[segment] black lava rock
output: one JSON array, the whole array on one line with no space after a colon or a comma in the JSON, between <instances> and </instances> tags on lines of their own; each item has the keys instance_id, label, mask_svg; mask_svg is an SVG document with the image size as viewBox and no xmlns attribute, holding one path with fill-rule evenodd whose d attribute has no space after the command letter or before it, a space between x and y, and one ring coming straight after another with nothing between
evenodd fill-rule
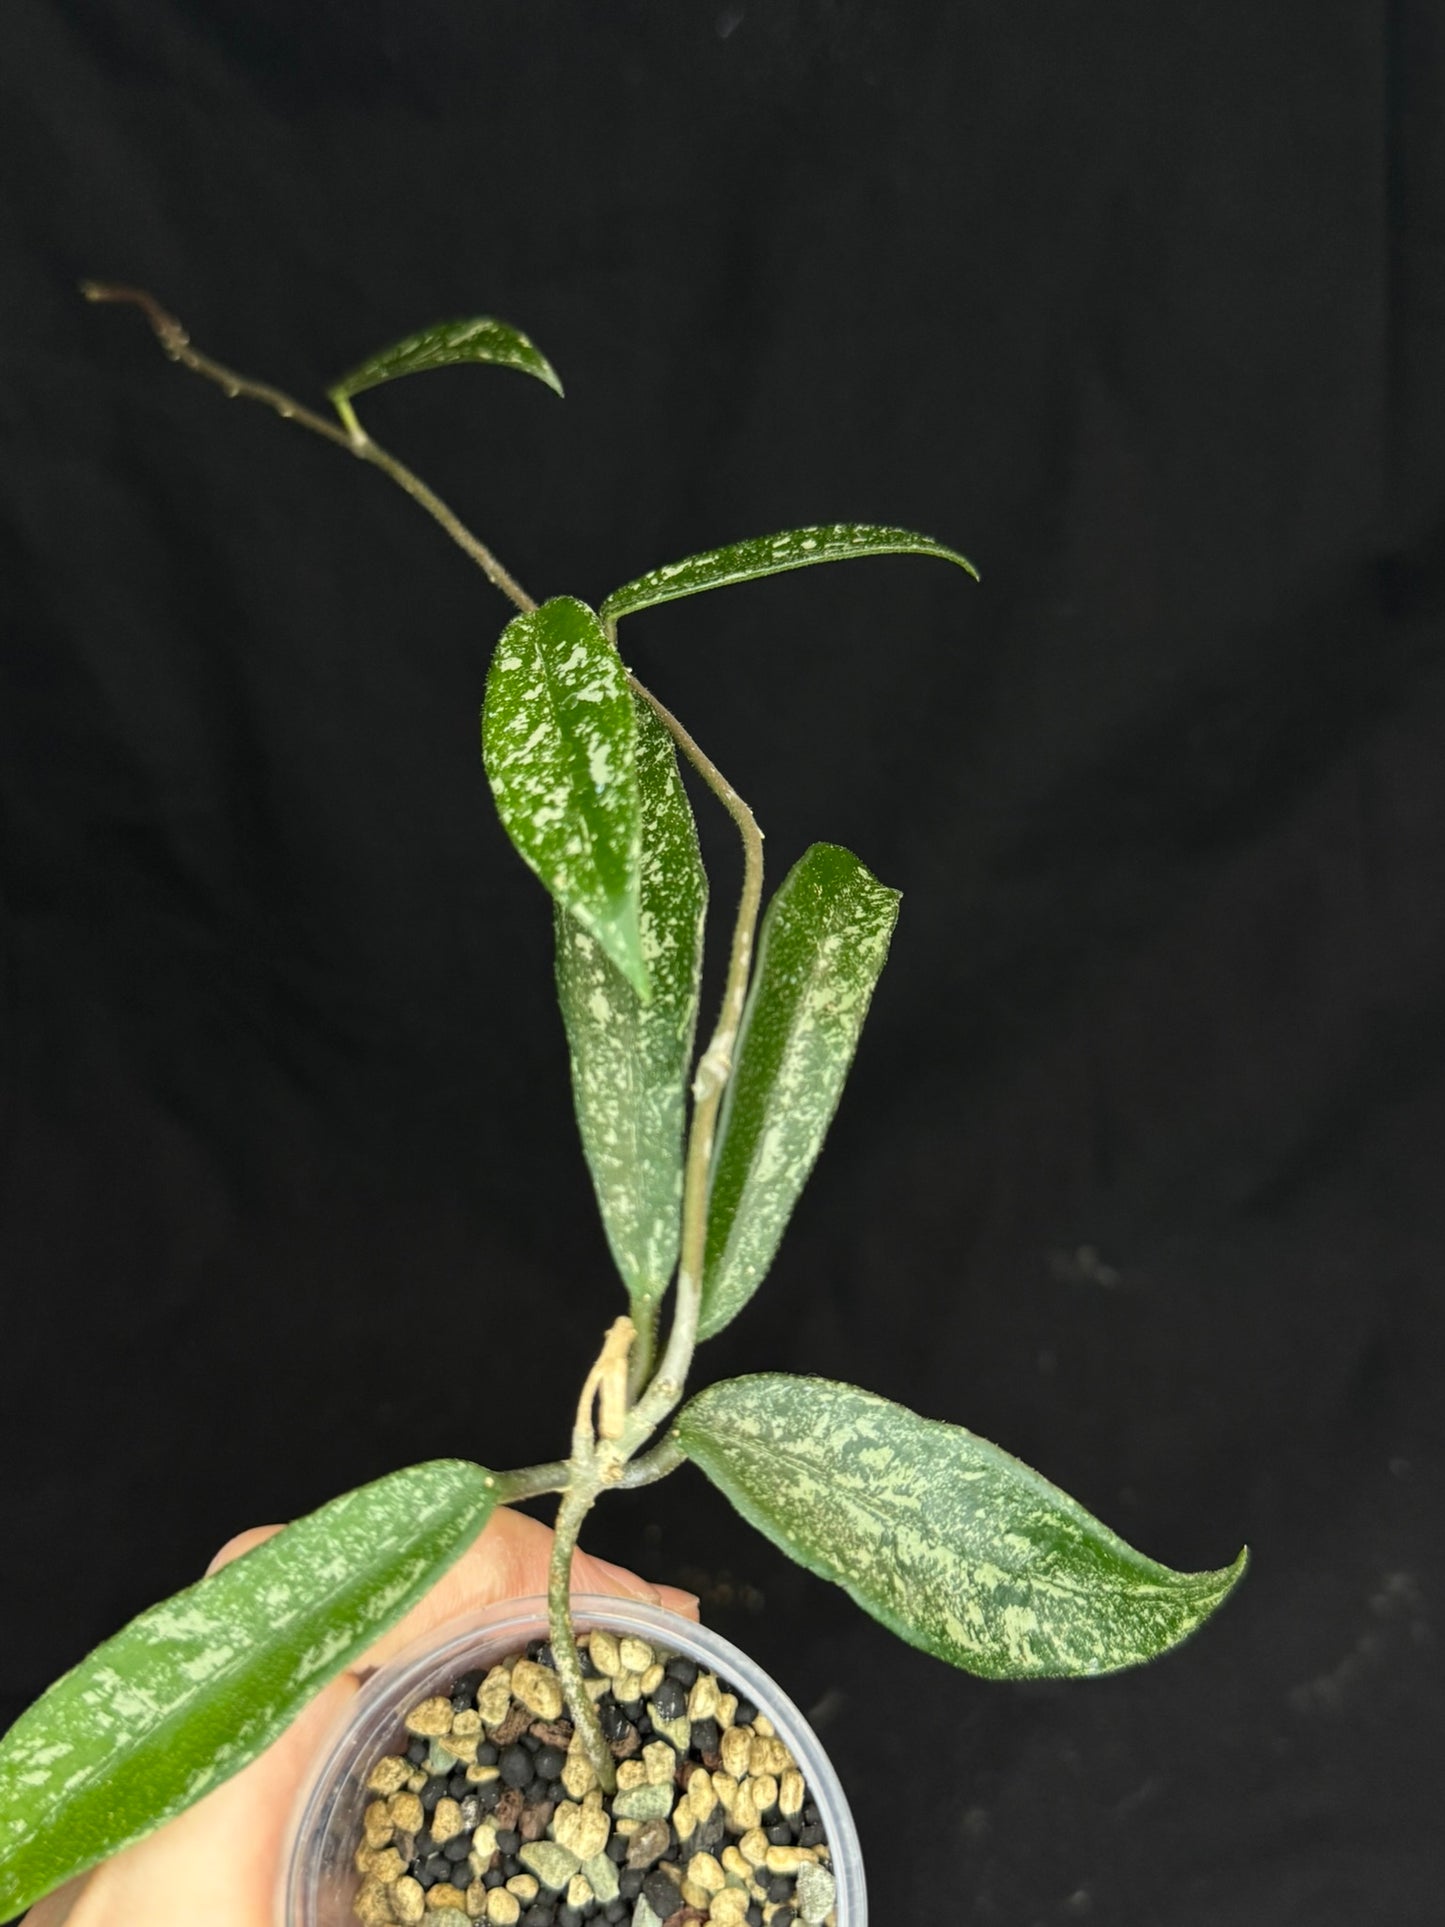
<instances>
[{"instance_id":1,"label":"black lava rock","mask_svg":"<svg viewBox=\"0 0 1445 1927\"><path fill-rule=\"evenodd\" d=\"M677 1908L680 1903L679 1888L667 1874L659 1869L647 1875L643 1882L642 1893L660 1920L666 1920Z\"/></svg>"},{"instance_id":2,"label":"black lava rock","mask_svg":"<svg viewBox=\"0 0 1445 1927\"><path fill-rule=\"evenodd\" d=\"M687 1692L676 1678L665 1676L653 1695L652 1703L661 1717L669 1721L681 1718L686 1712Z\"/></svg>"},{"instance_id":3,"label":"black lava rock","mask_svg":"<svg viewBox=\"0 0 1445 1927\"><path fill-rule=\"evenodd\" d=\"M604 1737L610 1744L621 1740L630 1722L618 1703L610 1697L606 1697L598 1705L598 1719Z\"/></svg>"}]
</instances>

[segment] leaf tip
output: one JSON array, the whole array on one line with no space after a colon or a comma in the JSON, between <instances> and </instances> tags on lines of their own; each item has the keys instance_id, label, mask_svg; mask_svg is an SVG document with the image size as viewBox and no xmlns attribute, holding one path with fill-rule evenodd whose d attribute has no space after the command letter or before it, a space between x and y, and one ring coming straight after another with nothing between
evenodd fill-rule
<instances>
[{"instance_id":1,"label":"leaf tip","mask_svg":"<svg viewBox=\"0 0 1445 1927\"><path fill-rule=\"evenodd\" d=\"M1252 1556L1251 1549L1247 1543L1241 1549L1235 1560L1228 1566L1220 1570L1218 1576L1221 1581L1220 1596L1221 1602L1234 1591L1247 1572Z\"/></svg>"}]
</instances>

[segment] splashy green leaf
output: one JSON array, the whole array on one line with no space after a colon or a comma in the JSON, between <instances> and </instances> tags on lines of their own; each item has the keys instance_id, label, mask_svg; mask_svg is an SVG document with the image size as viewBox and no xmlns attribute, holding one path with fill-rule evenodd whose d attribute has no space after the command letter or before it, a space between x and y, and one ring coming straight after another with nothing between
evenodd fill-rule
<instances>
[{"instance_id":1,"label":"splashy green leaf","mask_svg":"<svg viewBox=\"0 0 1445 1927\"><path fill-rule=\"evenodd\" d=\"M693 815L679 775L672 739L644 700L636 697L637 770L642 822L640 937L653 995L645 1006L600 943L559 908L556 919L556 964L558 991L570 1052L573 1090L579 1128L611 1251L632 1299L634 1321L641 1327L667 1288L678 1253L687 1082L698 1007L707 888Z\"/></svg>"},{"instance_id":2,"label":"splashy green leaf","mask_svg":"<svg viewBox=\"0 0 1445 1927\"><path fill-rule=\"evenodd\" d=\"M710 1338L732 1321L757 1289L773 1258L836 1110L898 914L899 894L879 883L856 857L838 846L817 844L807 851L780 886L763 921L754 978L734 1052L735 1068L724 1097L713 1161L699 1337Z\"/></svg>"},{"instance_id":3,"label":"splashy green leaf","mask_svg":"<svg viewBox=\"0 0 1445 1927\"><path fill-rule=\"evenodd\" d=\"M488 316L436 324L416 332L368 358L333 385L328 394L346 426L355 432L357 425L349 404L352 397L403 376L466 363L485 363L511 367L537 378L561 396L563 387L549 361L521 331Z\"/></svg>"},{"instance_id":4,"label":"splashy green leaf","mask_svg":"<svg viewBox=\"0 0 1445 1927\"><path fill-rule=\"evenodd\" d=\"M481 1531L495 1504L491 1475L463 1461L439 1461L402 1471L338 1498L204 1580L140 1615L52 1686L0 1740L0 1918L20 1912L67 1879L155 1829L239 1771L275 1739L321 1688L417 1602Z\"/></svg>"},{"instance_id":5,"label":"splashy green leaf","mask_svg":"<svg viewBox=\"0 0 1445 1927\"><path fill-rule=\"evenodd\" d=\"M563 910L594 938L641 998L651 996L641 934L641 807L636 764L636 719L623 665L594 612L579 601L561 596L513 619L499 641L489 670L482 721L483 756L499 815L515 847Z\"/></svg>"},{"instance_id":6,"label":"splashy green leaf","mask_svg":"<svg viewBox=\"0 0 1445 1927\"><path fill-rule=\"evenodd\" d=\"M812 526L748 540L698 554L651 571L611 593L601 605L601 616L609 624L640 610L678 598L808 566L893 553L905 553L935 557L956 564L977 579L977 570L965 557L931 537L897 528L864 524L833 524Z\"/></svg>"},{"instance_id":7,"label":"splashy green leaf","mask_svg":"<svg viewBox=\"0 0 1445 1927\"><path fill-rule=\"evenodd\" d=\"M745 1517L804 1567L844 1587L858 1604L907 1641L971 1672L997 1678L1103 1674L1148 1661L1188 1636L1224 1601L1244 1571L1245 1554L1227 1569L1196 1573L1175 1572L1134 1550L1063 1492L997 1447L959 1427L928 1420L871 1393L824 1379L762 1374L714 1384L686 1405L675 1424L679 1444Z\"/></svg>"}]
</instances>

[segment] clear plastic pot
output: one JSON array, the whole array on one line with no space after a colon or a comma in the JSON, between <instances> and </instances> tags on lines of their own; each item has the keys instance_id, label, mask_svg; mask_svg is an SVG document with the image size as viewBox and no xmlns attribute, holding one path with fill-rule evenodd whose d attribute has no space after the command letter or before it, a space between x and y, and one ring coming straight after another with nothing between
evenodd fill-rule
<instances>
[{"instance_id":1,"label":"clear plastic pot","mask_svg":"<svg viewBox=\"0 0 1445 1927\"><path fill-rule=\"evenodd\" d=\"M360 1883L351 1863L369 1795L362 1784L376 1758L405 1747L404 1712L419 1700L444 1689L465 1672L494 1664L547 1633L546 1601L538 1598L505 1602L450 1621L409 1646L367 1680L329 1732L298 1802L277 1894L277 1927L357 1927L350 1906ZM749 1657L709 1629L647 1604L594 1595L575 1595L572 1610L579 1630L598 1626L621 1635L632 1631L669 1651L696 1660L752 1700L771 1721L799 1765L826 1830L837 1887L836 1927L866 1927L867 1905L861 1858L851 1813L827 1756L796 1707Z\"/></svg>"}]
</instances>

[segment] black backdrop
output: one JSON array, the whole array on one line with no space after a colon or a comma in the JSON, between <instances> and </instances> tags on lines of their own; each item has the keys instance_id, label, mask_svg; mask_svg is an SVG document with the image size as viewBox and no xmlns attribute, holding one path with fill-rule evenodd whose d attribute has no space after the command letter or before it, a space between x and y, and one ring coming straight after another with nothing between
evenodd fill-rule
<instances>
[{"instance_id":1,"label":"black backdrop","mask_svg":"<svg viewBox=\"0 0 1445 1927\"><path fill-rule=\"evenodd\" d=\"M5 1352L1 1712L8 1715L127 1614L193 1576L221 1540L403 1463L452 1452L519 1464L559 1449L578 1377L618 1302L572 1129L542 897L495 827L476 756L475 711L503 601L380 477L165 365L137 316L81 306L84 274L151 285L212 351L309 394L371 348L438 316L489 310L529 330L560 366L568 401L500 371L440 373L369 398L366 420L458 504L533 591L597 597L643 568L719 541L817 519L875 519L930 529L978 559L985 584L908 559L809 572L636 618L629 653L759 810L775 880L813 838L845 841L905 894L904 914L847 1098L766 1293L701 1359L706 1377L771 1366L846 1377L1000 1439L1171 1564L1221 1564L1248 1538L1255 1567L1219 1622L1157 1667L1091 1685L985 1686L907 1650L744 1528L692 1474L597 1515L594 1549L685 1584L816 1713L858 1811L881 1920L1407 1926L1439 1919L1440 1264L1445 1238L1445 778L1445 308L1441 26L1430 0L887 4L834 0L648 5L642 0L8 0L3 19L3 641L4 1134L0 1186ZM720 898L734 850L708 828Z\"/></svg>"}]
</instances>

